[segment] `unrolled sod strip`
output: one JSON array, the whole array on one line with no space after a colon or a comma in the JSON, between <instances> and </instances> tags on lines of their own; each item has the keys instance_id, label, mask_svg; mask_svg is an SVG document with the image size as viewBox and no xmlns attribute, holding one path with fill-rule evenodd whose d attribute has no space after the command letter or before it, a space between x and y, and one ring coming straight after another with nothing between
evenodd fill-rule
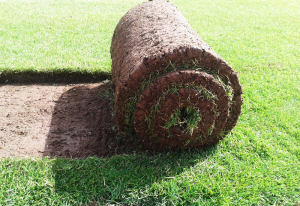
<instances>
[{"instance_id":1,"label":"unrolled sod strip","mask_svg":"<svg viewBox=\"0 0 300 206\"><path fill-rule=\"evenodd\" d=\"M113 85L115 90L116 114L116 120L120 132L137 135L144 145L151 149L156 150L206 146L215 144L226 136L236 124L241 111L242 99L242 89L236 72L217 54L210 48L192 28L182 14L171 3L160 0L153 0L136 6L123 16L116 28L113 36L111 48Z\"/></svg>"}]
</instances>

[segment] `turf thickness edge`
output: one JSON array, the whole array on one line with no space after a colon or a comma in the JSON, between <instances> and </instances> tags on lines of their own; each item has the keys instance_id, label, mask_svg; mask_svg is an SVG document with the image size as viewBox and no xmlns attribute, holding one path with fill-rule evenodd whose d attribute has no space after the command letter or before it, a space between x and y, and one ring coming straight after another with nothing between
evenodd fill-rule
<instances>
[{"instance_id":1,"label":"turf thickness edge","mask_svg":"<svg viewBox=\"0 0 300 206\"><path fill-rule=\"evenodd\" d=\"M30 84L35 83L88 83L99 82L107 79L111 79L111 72L97 71L90 72L84 71L74 71L59 69L60 70L42 71L31 71L33 70L27 71L0 71L0 84L24 83Z\"/></svg>"}]
</instances>

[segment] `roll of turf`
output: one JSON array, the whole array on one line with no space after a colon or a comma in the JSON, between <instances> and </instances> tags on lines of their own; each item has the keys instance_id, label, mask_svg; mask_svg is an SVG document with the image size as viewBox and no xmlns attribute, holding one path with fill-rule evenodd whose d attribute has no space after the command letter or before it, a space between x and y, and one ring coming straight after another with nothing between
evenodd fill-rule
<instances>
[{"instance_id":1,"label":"roll of turf","mask_svg":"<svg viewBox=\"0 0 300 206\"><path fill-rule=\"evenodd\" d=\"M147 147L154 150L172 149L204 146L216 144L230 132L236 124L241 113L242 97L242 88L237 73L217 54L209 47L193 29L182 14L171 3L160 0L154 0L137 5L122 17L114 32L111 48L112 66L112 80L115 92L115 105L116 121L120 132L138 136L142 143Z\"/></svg>"}]
</instances>

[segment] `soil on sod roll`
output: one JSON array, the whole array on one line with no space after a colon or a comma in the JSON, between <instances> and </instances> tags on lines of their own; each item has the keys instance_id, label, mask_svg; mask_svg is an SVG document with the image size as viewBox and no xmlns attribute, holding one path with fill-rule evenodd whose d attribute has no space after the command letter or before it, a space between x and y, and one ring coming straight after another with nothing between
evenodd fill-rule
<instances>
[{"instance_id":1,"label":"soil on sod roll","mask_svg":"<svg viewBox=\"0 0 300 206\"><path fill-rule=\"evenodd\" d=\"M160 150L167 148L176 148L197 147L215 144L224 137L236 124L241 111L242 100L241 96L242 90L237 73L217 54L207 45L190 25L182 14L171 3L160 0L154 0L138 5L122 17L114 32L111 48L112 66L112 79L115 92L116 111L116 120L119 130L130 135L136 134L145 146L151 149ZM185 111L199 112L196 116Z\"/></svg>"}]
</instances>

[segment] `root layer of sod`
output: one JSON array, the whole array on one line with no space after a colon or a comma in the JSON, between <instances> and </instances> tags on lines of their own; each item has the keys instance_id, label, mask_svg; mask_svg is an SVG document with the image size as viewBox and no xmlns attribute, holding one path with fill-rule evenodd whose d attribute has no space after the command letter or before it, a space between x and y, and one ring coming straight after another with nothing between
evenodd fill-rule
<instances>
[{"instance_id":1,"label":"root layer of sod","mask_svg":"<svg viewBox=\"0 0 300 206\"><path fill-rule=\"evenodd\" d=\"M241 112L242 98L241 99L242 89L237 75L231 67L203 41L188 23L182 14L171 3L159 0L139 4L122 17L114 32L111 48L112 64L112 76L113 86L115 90L116 111L116 119L119 131L132 135L136 134L145 146L154 150L173 149L205 146L215 144L225 136L235 126ZM194 112L187 116L187 109L182 108L189 108Z\"/></svg>"}]
</instances>

